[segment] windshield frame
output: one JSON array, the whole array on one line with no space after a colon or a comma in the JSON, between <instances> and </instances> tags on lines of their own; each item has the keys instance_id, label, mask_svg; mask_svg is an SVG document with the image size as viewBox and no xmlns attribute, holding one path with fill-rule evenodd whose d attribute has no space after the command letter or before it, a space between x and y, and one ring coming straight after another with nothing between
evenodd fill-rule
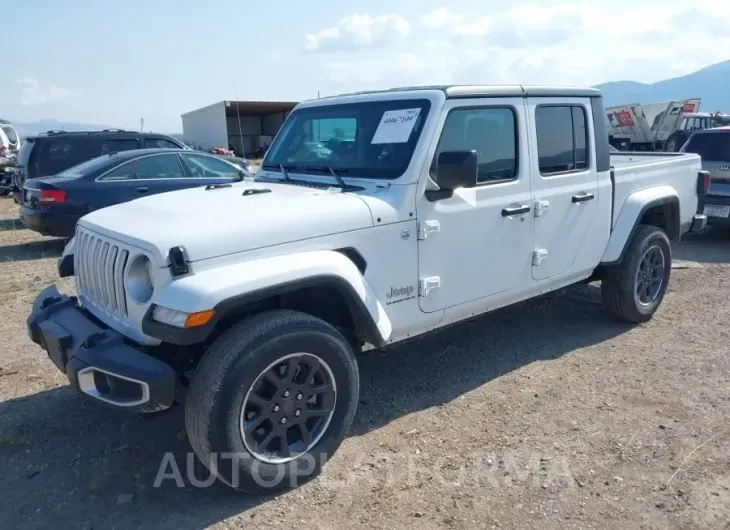
<instances>
[{"instance_id":1,"label":"windshield frame","mask_svg":"<svg viewBox=\"0 0 730 530\"><path fill-rule=\"evenodd\" d=\"M406 174L416 154L432 116L435 102L426 94L409 94L409 97L383 97L345 101L337 100L321 104L305 105L294 109L287 118L262 161L261 168L265 173L281 174L281 164L289 173L309 175L329 180L332 176L327 172L321 170L323 166L340 173L342 177L369 180L395 180ZM388 111L404 110L419 108L418 121L411 131L407 142L386 144L383 146L394 146L406 144L400 163L390 167L374 167L343 163L337 160L327 159L304 161L292 161L281 154L279 150L288 146L296 133L293 128L308 121L319 119L343 119L354 118L358 120L355 138L352 142L357 142L357 133L362 134L361 124L363 112L375 112L378 117L365 132L369 145L384 113ZM299 146L308 143L325 143L335 137L324 140L320 137L313 136L299 141ZM355 149L361 149L362 145L355 143Z\"/></svg>"}]
</instances>

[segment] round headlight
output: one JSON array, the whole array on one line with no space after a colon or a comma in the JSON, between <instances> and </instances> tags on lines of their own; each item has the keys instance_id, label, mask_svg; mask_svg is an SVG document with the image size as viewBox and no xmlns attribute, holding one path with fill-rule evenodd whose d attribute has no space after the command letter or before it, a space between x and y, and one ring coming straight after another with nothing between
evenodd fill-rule
<instances>
[{"instance_id":1,"label":"round headlight","mask_svg":"<svg viewBox=\"0 0 730 530\"><path fill-rule=\"evenodd\" d=\"M153 279L152 264L147 256L140 254L133 259L128 269L126 284L127 292L131 299L140 304L147 303L151 298L154 290Z\"/></svg>"}]
</instances>

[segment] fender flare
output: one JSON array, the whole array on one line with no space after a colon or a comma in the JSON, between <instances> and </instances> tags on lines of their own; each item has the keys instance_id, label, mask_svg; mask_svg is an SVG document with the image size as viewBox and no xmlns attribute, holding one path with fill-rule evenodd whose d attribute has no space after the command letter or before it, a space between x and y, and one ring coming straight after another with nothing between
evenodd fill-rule
<instances>
[{"instance_id":1,"label":"fender flare","mask_svg":"<svg viewBox=\"0 0 730 530\"><path fill-rule=\"evenodd\" d=\"M206 270L176 279L168 284L153 298L153 302L143 319L142 327L145 334L173 344L188 345L200 343L208 338L217 324L231 312L242 306L306 287L324 286L333 287L342 295L367 342L377 347L383 347L391 337L392 324L382 305L354 262L341 252L327 250L323 251L310 251L293 254L256 259ZM187 313L215 309L215 316L209 323L198 328L184 329L155 321L152 317L154 307L158 305Z\"/></svg>"},{"instance_id":2,"label":"fender flare","mask_svg":"<svg viewBox=\"0 0 730 530\"><path fill-rule=\"evenodd\" d=\"M679 197L675 189L667 184L643 189L632 193L623 204L614 224L605 250L600 265L609 265L620 263L623 259L626 251L636 231L644 214L650 209L659 206L670 204L676 207L676 213L679 221ZM677 238L678 234L669 234L670 239ZM676 230L679 231L679 222Z\"/></svg>"}]
</instances>

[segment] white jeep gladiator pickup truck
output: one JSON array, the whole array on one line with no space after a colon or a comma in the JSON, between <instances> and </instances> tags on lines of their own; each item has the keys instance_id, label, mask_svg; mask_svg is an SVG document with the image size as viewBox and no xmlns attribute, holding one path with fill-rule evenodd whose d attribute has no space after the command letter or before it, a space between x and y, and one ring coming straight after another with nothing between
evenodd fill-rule
<instances>
[{"instance_id":1,"label":"white jeep gladiator pickup truck","mask_svg":"<svg viewBox=\"0 0 730 530\"><path fill-rule=\"evenodd\" d=\"M387 346L577 282L600 280L606 309L616 317L636 324L649 320L661 304L671 273L670 241L703 228L707 218L694 213L708 183L697 154L665 153L610 155L601 93L592 89L509 86L443 86L360 93L303 102L292 111L272 145L255 180L168 193L98 210L83 217L59 261L60 276L75 276L77 296L64 296L52 285L39 294L28 320L28 333L78 390L96 399L137 412L156 412L184 402L187 432L195 453L219 479L241 490L256 493L293 487L316 475L340 445L353 420L360 391L355 353Z\"/></svg>"}]
</instances>

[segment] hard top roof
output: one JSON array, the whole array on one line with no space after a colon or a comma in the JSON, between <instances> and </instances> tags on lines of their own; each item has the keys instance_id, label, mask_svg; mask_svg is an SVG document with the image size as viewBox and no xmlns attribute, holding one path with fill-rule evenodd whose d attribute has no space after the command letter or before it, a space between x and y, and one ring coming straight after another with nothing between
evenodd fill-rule
<instances>
[{"instance_id":1,"label":"hard top roof","mask_svg":"<svg viewBox=\"0 0 730 530\"><path fill-rule=\"evenodd\" d=\"M425 86L397 87L388 89L362 91L325 97L320 99L336 98L334 97L414 91L441 91L445 93L447 98L484 97L526 97L530 96L537 97L601 97L600 90L588 87L562 86L514 85L427 85Z\"/></svg>"}]
</instances>

